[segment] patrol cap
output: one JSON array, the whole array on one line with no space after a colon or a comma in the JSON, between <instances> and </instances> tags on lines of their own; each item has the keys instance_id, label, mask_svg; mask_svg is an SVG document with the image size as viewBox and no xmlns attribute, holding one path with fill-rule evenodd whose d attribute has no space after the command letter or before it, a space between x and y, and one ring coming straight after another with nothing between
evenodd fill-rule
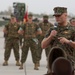
<instances>
[{"instance_id":1,"label":"patrol cap","mask_svg":"<svg viewBox=\"0 0 75 75\"><path fill-rule=\"evenodd\" d=\"M75 21L75 17L73 17L69 20L70 22Z\"/></svg>"},{"instance_id":2,"label":"patrol cap","mask_svg":"<svg viewBox=\"0 0 75 75\"><path fill-rule=\"evenodd\" d=\"M49 18L48 15L44 15L43 18Z\"/></svg>"},{"instance_id":3,"label":"patrol cap","mask_svg":"<svg viewBox=\"0 0 75 75\"><path fill-rule=\"evenodd\" d=\"M29 13L28 16L33 17L33 14L31 13Z\"/></svg>"},{"instance_id":4,"label":"patrol cap","mask_svg":"<svg viewBox=\"0 0 75 75\"><path fill-rule=\"evenodd\" d=\"M61 15L64 13L67 13L67 8L65 7L56 7L52 10L54 10L54 15L52 16Z\"/></svg>"}]
</instances>

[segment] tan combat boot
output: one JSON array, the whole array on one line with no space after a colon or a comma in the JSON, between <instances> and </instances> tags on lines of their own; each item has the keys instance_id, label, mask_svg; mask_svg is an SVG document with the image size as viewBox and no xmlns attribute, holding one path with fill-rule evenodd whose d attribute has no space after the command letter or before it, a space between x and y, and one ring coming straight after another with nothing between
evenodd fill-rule
<instances>
[{"instance_id":1,"label":"tan combat boot","mask_svg":"<svg viewBox=\"0 0 75 75\"><path fill-rule=\"evenodd\" d=\"M20 66L20 62L18 61L16 61L16 66Z\"/></svg>"},{"instance_id":2,"label":"tan combat boot","mask_svg":"<svg viewBox=\"0 0 75 75\"><path fill-rule=\"evenodd\" d=\"M39 68L40 66L40 62L38 60L37 65Z\"/></svg>"},{"instance_id":3,"label":"tan combat boot","mask_svg":"<svg viewBox=\"0 0 75 75\"><path fill-rule=\"evenodd\" d=\"M4 61L3 66L8 66L8 61Z\"/></svg>"},{"instance_id":4,"label":"tan combat boot","mask_svg":"<svg viewBox=\"0 0 75 75\"><path fill-rule=\"evenodd\" d=\"M39 70L38 65L36 62L34 65L34 70Z\"/></svg>"},{"instance_id":5,"label":"tan combat boot","mask_svg":"<svg viewBox=\"0 0 75 75\"><path fill-rule=\"evenodd\" d=\"M19 70L20 68L20 70L23 69L23 64L21 63Z\"/></svg>"}]
</instances>

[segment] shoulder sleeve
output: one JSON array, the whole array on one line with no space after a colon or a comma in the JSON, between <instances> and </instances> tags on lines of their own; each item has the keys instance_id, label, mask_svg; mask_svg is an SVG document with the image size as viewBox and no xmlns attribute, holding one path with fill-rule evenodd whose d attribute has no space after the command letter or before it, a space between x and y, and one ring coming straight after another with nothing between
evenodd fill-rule
<instances>
[{"instance_id":1,"label":"shoulder sleeve","mask_svg":"<svg viewBox=\"0 0 75 75\"><path fill-rule=\"evenodd\" d=\"M16 24L18 28L17 30L19 30L20 26L20 24L16 23Z\"/></svg>"},{"instance_id":2,"label":"shoulder sleeve","mask_svg":"<svg viewBox=\"0 0 75 75\"><path fill-rule=\"evenodd\" d=\"M55 29L53 25L52 27L50 27L46 33L45 38L47 38L50 34L52 30L56 30Z\"/></svg>"},{"instance_id":3,"label":"shoulder sleeve","mask_svg":"<svg viewBox=\"0 0 75 75\"><path fill-rule=\"evenodd\" d=\"M40 24L35 24L36 26L36 31L41 31L41 29L39 25Z\"/></svg>"},{"instance_id":4,"label":"shoulder sleeve","mask_svg":"<svg viewBox=\"0 0 75 75\"><path fill-rule=\"evenodd\" d=\"M41 22L37 25L41 28L42 23Z\"/></svg>"},{"instance_id":5,"label":"shoulder sleeve","mask_svg":"<svg viewBox=\"0 0 75 75\"><path fill-rule=\"evenodd\" d=\"M50 26L53 27L54 26L50 21Z\"/></svg>"}]
</instances>

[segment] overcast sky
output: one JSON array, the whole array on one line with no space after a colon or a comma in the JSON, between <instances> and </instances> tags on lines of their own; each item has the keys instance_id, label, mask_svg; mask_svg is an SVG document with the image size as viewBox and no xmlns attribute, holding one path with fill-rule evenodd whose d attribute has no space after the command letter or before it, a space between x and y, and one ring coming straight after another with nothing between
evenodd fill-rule
<instances>
[{"instance_id":1,"label":"overcast sky","mask_svg":"<svg viewBox=\"0 0 75 75\"><path fill-rule=\"evenodd\" d=\"M75 0L0 0L0 11L2 11L7 10L10 5L12 7L13 6L13 2L22 2L26 3L27 6L28 4L28 11L35 13L41 14L39 13L53 14L53 8L57 6L61 6L69 8L68 9L68 13L73 13L75 16Z\"/></svg>"}]
</instances>

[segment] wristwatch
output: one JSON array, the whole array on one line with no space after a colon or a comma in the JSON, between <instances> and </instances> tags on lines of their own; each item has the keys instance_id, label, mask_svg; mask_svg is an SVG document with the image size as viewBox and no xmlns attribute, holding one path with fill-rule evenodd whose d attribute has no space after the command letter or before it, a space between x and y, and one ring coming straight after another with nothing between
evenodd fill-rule
<instances>
[{"instance_id":1,"label":"wristwatch","mask_svg":"<svg viewBox=\"0 0 75 75\"><path fill-rule=\"evenodd\" d=\"M72 40L69 40L69 44L73 42Z\"/></svg>"}]
</instances>

